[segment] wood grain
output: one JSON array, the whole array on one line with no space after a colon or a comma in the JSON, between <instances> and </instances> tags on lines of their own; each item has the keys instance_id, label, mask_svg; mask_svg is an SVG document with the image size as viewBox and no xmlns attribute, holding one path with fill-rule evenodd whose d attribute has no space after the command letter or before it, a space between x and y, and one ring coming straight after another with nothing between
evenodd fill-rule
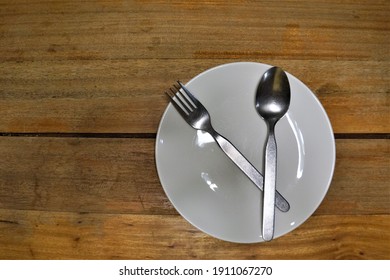
<instances>
[{"instance_id":1,"label":"wood grain","mask_svg":"<svg viewBox=\"0 0 390 280\"><path fill-rule=\"evenodd\" d=\"M0 2L0 259L390 259L390 142L388 138L390 131L390 6L387 0L350 0L218 1L137 1L93 0L89 1L59 0L18 0ZM335 133L340 139L336 140L337 159L334 177L326 197L312 217L296 230L267 244L234 244L215 239L194 228L177 213L165 195L157 176L154 154L155 134L167 103L163 93L177 78L185 82L211 67L237 61L255 61L280 66L304 82L320 100L329 116Z\"/></svg>"},{"instance_id":2,"label":"wood grain","mask_svg":"<svg viewBox=\"0 0 390 280\"><path fill-rule=\"evenodd\" d=\"M333 216L313 216L296 230L269 243L255 244L239 244L222 241L211 237L199 231L179 216L174 215L89 214L79 213L15 210L0 210L0 228L3 234L0 240L0 259L390 259L390 233L388 229L390 225L389 215L361 216L357 215Z\"/></svg>"},{"instance_id":3,"label":"wood grain","mask_svg":"<svg viewBox=\"0 0 390 280\"><path fill-rule=\"evenodd\" d=\"M390 130L389 91L390 78L389 50L390 36L389 5L384 1L350 1L341 3L337 1L290 1L271 3L267 1L198 1L194 2L184 1L91 1L80 3L69 1L29 1L28 5L22 1L9 1L1 5L0 18L0 110L5 113L0 121L0 132L58 132L155 133L166 102L162 92L179 78L185 81L211 67L234 61L257 61L281 66L302 80L318 95L329 115L336 133L386 133Z\"/></svg>"},{"instance_id":4,"label":"wood grain","mask_svg":"<svg viewBox=\"0 0 390 280\"><path fill-rule=\"evenodd\" d=\"M211 67L232 61L224 60L149 60L103 61L99 61L45 62L6 62L0 69L0 110L3 114L0 120L0 132L62 132L137 133L155 133L162 115L168 102L163 92L178 79L188 81L193 77ZM328 114L336 133L385 133L390 131L390 63L373 61L338 61L330 62L307 60L266 60L261 62L279 65L303 81L319 98Z\"/></svg>"},{"instance_id":5,"label":"wood grain","mask_svg":"<svg viewBox=\"0 0 390 280\"><path fill-rule=\"evenodd\" d=\"M167 3L166 1L91 1L80 3L69 1L39 1L35 0L26 5L24 1L10 1L2 5L1 14L2 23L1 34L2 40L0 56L2 61L71 60L149 58L165 59L170 58L252 58L263 59L267 58L337 60L388 60L389 5L384 1L337 2L309 1L288 1L272 3L268 1L196 1L175 1Z\"/></svg>"},{"instance_id":6,"label":"wood grain","mask_svg":"<svg viewBox=\"0 0 390 280\"><path fill-rule=\"evenodd\" d=\"M155 168L154 153L154 140L125 139L43 138L2 137L0 141L0 148L4 153L0 161L0 166L4 168L0 172L0 208L29 209L60 211L114 213L174 213L160 185Z\"/></svg>"},{"instance_id":7,"label":"wood grain","mask_svg":"<svg viewBox=\"0 0 390 280\"><path fill-rule=\"evenodd\" d=\"M336 166L332 182L329 190L324 200L316 213L321 214L368 214L390 214L390 140L341 140L336 140Z\"/></svg>"},{"instance_id":8,"label":"wood grain","mask_svg":"<svg viewBox=\"0 0 390 280\"><path fill-rule=\"evenodd\" d=\"M154 154L155 139L110 139L10 137L0 137L0 208L55 211L144 214L172 214L176 213L166 196L160 184L155 167ZM390 190L388 182L390 181L390 140L337 140L337 165L330 189L321 207L317 210L317 214L325 215L350 214L390 214Z\"/></svg>"}]
</instances>

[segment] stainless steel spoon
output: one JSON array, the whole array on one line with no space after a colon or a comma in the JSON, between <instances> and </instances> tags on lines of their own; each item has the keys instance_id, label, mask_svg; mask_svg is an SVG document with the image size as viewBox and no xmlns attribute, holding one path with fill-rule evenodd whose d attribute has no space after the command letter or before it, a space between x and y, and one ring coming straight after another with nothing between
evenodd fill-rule
<instances>
[{"instance_id":1,"label":"stainless steel spoon","mask_svg":"<svg viewBox=\"0 0 390 280\"><path fill-rule=\"evenodd\" d=\"M280 67L272 67L264 73L258 85L255 101L256 109L259 114L267 124L268 128L268 137L265 152L264 184L263 197L263 224L262 233L264 241L269 241L273 239L274 232L275 210L276 171L277 165L277 149L274 131L275 126L279 119L284 116L288 109L290 104L290 85L286 74Z\"/></svg>"}]
</instances>

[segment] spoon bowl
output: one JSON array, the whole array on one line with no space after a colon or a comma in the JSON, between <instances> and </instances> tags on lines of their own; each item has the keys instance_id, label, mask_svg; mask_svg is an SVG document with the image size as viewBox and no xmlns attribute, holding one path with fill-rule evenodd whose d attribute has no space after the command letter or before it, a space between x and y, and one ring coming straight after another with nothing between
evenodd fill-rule
<instances>
[{"instance_id":1,"label":"spoon bowl","mask_svg":"<svg viewBox=\"0 0 390 280\"><path fill-rule=\"evenodd\" d=\"M291 95L289 82L286 74L281 68L277 67L272 67L264 73L259 83L257 90L256 99L255 103L256 109L260 116L267 122L272 121L276 124L279 119L284 116L287 111L289 107Z\"/></svg>"}]
</instances>

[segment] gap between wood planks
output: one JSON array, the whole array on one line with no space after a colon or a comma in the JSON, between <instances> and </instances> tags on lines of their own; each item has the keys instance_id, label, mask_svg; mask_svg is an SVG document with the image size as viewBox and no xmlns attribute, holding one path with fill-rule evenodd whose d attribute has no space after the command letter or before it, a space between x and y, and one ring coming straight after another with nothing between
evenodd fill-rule
<instances>
[{"instance_id":1,"label":"gap between wood planks","mask_svg":"<svg viewBox=\"0 0 390 280\"><path fill-rule=\"evenodd\" d=\"M78 133L54 132L42 132L38 133L30 132L0 132L0 137L45 137L68 138L137 138L152 139L156 138L157 133ZM335 139L390 139L390 133L335 133L334 135Z\"/></svg>"}]
</instances>

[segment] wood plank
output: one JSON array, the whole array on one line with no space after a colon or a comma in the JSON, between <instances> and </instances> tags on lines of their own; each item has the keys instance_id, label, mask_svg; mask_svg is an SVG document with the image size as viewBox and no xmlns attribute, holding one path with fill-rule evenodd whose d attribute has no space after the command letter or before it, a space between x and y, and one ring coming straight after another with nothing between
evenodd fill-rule
<instances>
[{"instance_id":1,"label":"wood plank","mask_svg":"<svg viewBox=\"0 0 390 280\"><path fill-rule=\"evenodd\" d=\"M83 138L83 133L103 134L122 133L136 137L155 134L167 101L162 92L179 78L185 82L206 69L224 63L239 61L256 61L280 66L300 79L312 89L325 107L336 133L390 133L390 36L390 6L383 0L340 0L228 1L131 1L94 0L81 2L72 0L15 0L0 3L0 171L0 259L390 259L390 139L338 139L336 169L330 189L323 202L311 218L290 234L266 244L234 244L215 239L199 231L183 219L171 205L161 186L156 172L154 152L155 138ZM5 137L7 133L14 135L48 133L54 137ZM72 137L59 137L71 132Z\"/></svg>"},{"instance_id":2,"label":"wood plank","mask_svg":"<svg viewBox=\"0 0 390 280\"><path fill-rule=\"evenodd\" d=\"M389 60L389 27L389 5L384 1L361 1L357 2L289 1L279 1L274 3L267 1L246 2L242 1L203 1L190 3L179 1L168 3L161 1L89 1L77 4L73 1L35 1L9 1L1 5L1 31L0 57L1 61L69 60L148 58L244 58L249 56L256 59L273 58L343 60Z\"/></svg>"},{"instance_id":3,"label":"wood plank","mask_svg":"<svg viewBox=\"0 0 390 280\"><path fill-rule=\"evenodd\" d=\"M18 137L0 137L0 208L13 209L78 212L118 213L141 214L175 214L176 212L168 200L159 182L155 166L154 149L155 139L105 139ZM388 182L390 181L390 140L337 140L337 160L335 174L329 191L323 203L316 213L318 215L357 214L390 214L390 191Z\"/></svg>"},{"instance_id":4,"label":"wood plank","mask_svg":"<svg viewBox=\"0 0 390 280\"><path fill-rule=\"evenodd\" d=\"M201 60L192 59L186 60L159 60L139 59L141 60L99 61L71 61L5 62L0 69L0 110L2 114L0 121L0 132L63 132L82 133L86 132L99 133L155 133L163 112L168 104L163 92L176 80L181 79L184 83L208 68L233 61L221 59ZM327 112L336 133L388 133L390 129L390 72L390 61L332 61L300 60L276 60L268 59L261 62L280 66L300 79L317 95Z\"/></svg>"},{"instance_id":5,"label":"wood plank","mask_svg":"<svg viewBox=\"0 0 390 280\"><path fill-rule=\"evenodd\" d=\"M313 216L296 230L269 243L255 244L239 244L222 241L211 237L199 231L178 215L85 214L60 212L30 211L0 210L0 259L390 259L390 215L358 216Z\"/></svg>"},{"instance_id":6,"label":"wood plank","mask_svg":"<svg viewBox=\"0 0 390 280\"><path fill-rule=\"evenodd\" d=\"M321 214L362 214L366 213L377 214L390 214L390 140L336 140L336 165L331 186L325 198L316 213Z\"/></svg>"},{"instance_id":7,"label":"wood plank","mask_svg":"<svg viewBox=\"0 0 390 280\"><path fill-rule=\"evenodd\" d=\"M62 211L120 213L173 213L172 208L160 185L155 168L153 139L122 139L42 138L0 137L2 156L0 160L0 208L14 208Z\"/></svg>"}]
</instances>

